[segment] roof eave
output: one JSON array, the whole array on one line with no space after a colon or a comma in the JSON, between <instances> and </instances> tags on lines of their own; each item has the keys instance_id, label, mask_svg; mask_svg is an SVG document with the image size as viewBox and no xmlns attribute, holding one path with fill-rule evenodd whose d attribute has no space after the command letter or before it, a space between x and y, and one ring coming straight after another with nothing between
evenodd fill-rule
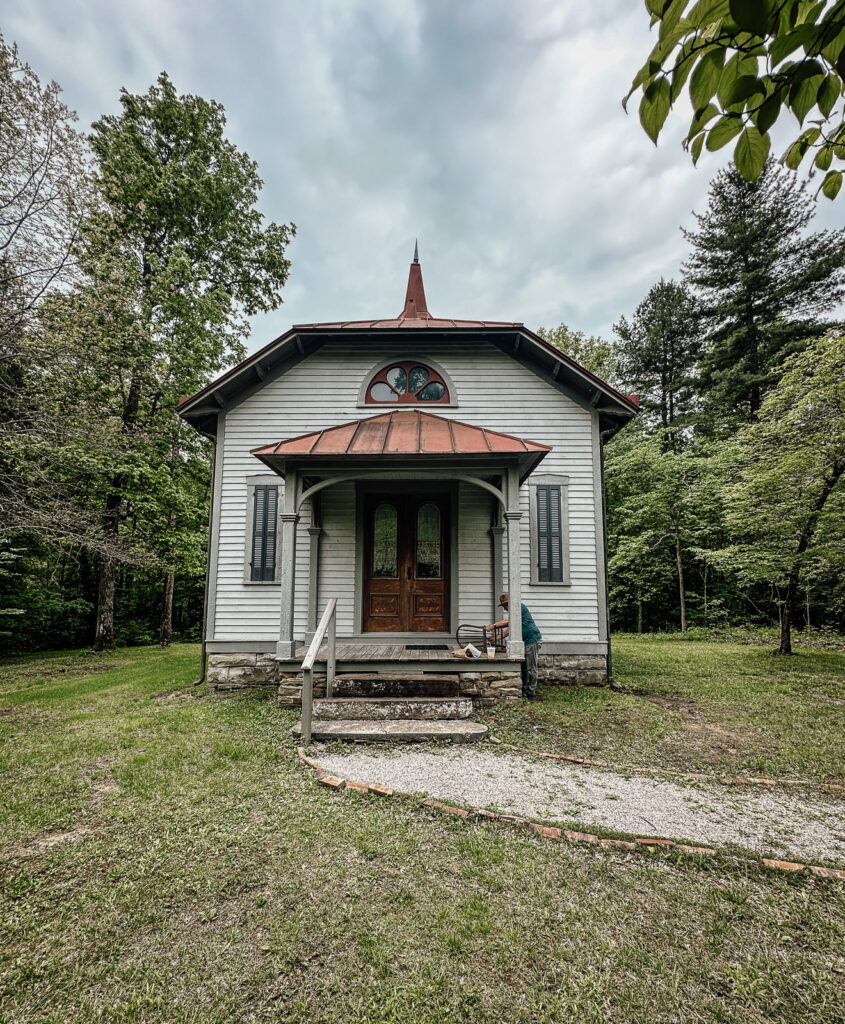
<instances>
[{"instance_id":1,"label":"roof eave","mask_svg":"<svg viewBox=\"0 0 845 1024\"><path fill-rule=\"evenodd\" d=\"M297 325L221 376L181 404L177 411L180 416L200 430L199 422L209 415L207 406L216 405L218 412L248 387L258 385L282 363L289 362L291 366L316 350L324 340L339 336L346 338L358 336L390 335L401 331L402 337L419 335L429 337L434 333L451 334L481 334L495 337L510 336L514 337L514 348L509 354L515 356L525 340L533 359L557 381L562 369L570 384L594 407L602 406L598 410L611 429L618 420L618 429L639 413L638 407L625 396L520 323L498 325L437 327L354 327L310 325ZM319 345L307 345L308 338L321 340Z\"/></svg>"}]
</instances>

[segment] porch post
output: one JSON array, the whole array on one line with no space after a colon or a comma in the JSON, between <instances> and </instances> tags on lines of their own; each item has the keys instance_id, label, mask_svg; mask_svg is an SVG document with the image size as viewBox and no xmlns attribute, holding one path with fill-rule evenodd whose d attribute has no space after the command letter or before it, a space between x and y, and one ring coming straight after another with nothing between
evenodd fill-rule
<instances>
[{"instance_id":1,"label":"porch post","mask_svg":"<svg viewBox=\"0 0 845 1024\"><path fill-rule=\"evenodd\" d=\"M498 621L499 617L498 598L505 588L503 566L503 538L506 531L505 527L501 522L501 507L497 504L494 523L491 527L492 546L493 582L493 596L492 621Z\"/></svg>"},{"instance_id":2,"label":"porch post","mask_svg":"<svg viewBox=\"0 0 845 1024\"><path fill-rule=\"evenodd\" d=\"M507 643L507 653L509 657L524 657L524 645L521 632L521 591L520 568L520 523L523 514L519 504L519 482L517 467L509 467L507 478L507 508L504 513L506 523L508 546L508 573L509 619L510 625ZM517 633L514 637L514 626Z\"/></svg>"},{"instance_id":3,"label":"porch post","mask_svg":"<svg viewBox=\"0 0 845 1024\"><path fill-rule=\"evenodd\" d=\"M289 469L286 474L284 493L284 510L280 517L282 522L281 549L281 580L280 631L276 651L277 657L292 658L295 654L294 631L295 565L296 531L299 515L296 509L298 485L297 471Z\"/></svg>"},{"instance_id":4,"label":"porch post","mask_svg":"<svg viewBox=\"0 0 845 1024\"><path fill-rule=\"evenodd\" d=\"M310 541L309 562L308 622L307 623L308 632L312 637L317 627L318 595L319 564L321 527L320 518L320 495L315 493L310 500L311 512L311 524L308 529Z\"/></svg>"}]
</instances>

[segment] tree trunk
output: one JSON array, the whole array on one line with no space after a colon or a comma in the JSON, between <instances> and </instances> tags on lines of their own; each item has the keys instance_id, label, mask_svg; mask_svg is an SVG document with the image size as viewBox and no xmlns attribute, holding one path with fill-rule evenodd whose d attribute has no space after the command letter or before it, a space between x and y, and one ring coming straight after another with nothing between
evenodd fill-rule
<instances>
[{"instance_id":1,"label":"tree trunk","mask_svg":"<svg viewBox=\"0 0 845 1024\"><path fill-rule=\"evenodd\" d=\"M115 559L111 554L105 553L101 556L99 568L98 583L97 606L94 649L99 651L109 649L114 646L114 599L115 577Z\"/></svg>"},{"instance_id":2,"label":"tree trunk","mask_svg":"<svg viewBox=\"0 0 845 1024\"><path fill-rule=\"evenodd\" d=\"M788 580L781 618L781 632L779 654L792 655L791 632L791 624L794 617L794 608L800 573L804 556L811 540L822 511L830 495L845 471L845 461L839 461L834 467L829 477L824 479L823 486L799 539L792 568Z\"/></svg>"},{"instance_id":3,"label":"tree trunk","mask_svg":"<svg viewBox=\"0 0 845 1024\"><path fill-rule=\"evenodd\" d=\"M795 599L795 589L791 581L787 587L783 603L781 607L780 636L779 655L792 655L791 630Z\"/></svg>"},{"instance_id":4,"label":"tree trunk","mask_svg":"<svg viewBox=\"0 0 845 1024\"><path fill-rule=\"evenodd\" d=\"M643 629L643 604L642 599L638 599L637 604L637 633L642 635Z\"/></svg>"},{"instance_id":5,"label":"tree trunk","mask_svg":"<svg viewBox=\"0 0 845 1024\"><path fill-rule=\"evenodd\" d=\"M172 624L174 588L175 574L173 570L168 570L165 576L162 617L161 621L160 636L160 644L163 648L169 646L172 640L173 630Z\"/></svg>"},{"instance_id":6,"label":"tree trunk","mask_svg":"<svg viewBox=\"0 0 845 1024\"><path fill-rule=\"evenodd\" d=\"M687 627L686 612L685 591L680 533L676 529L675 534L676 556L678 575L681 621L681 631L686 632Z\"/></svg>"},{"instance_id":7,"label":"tree trunk","mask_svg":"<svg viewBox=\"0 0 845 1024\"><path fill-rule=\"evenodd\" d=\"M103 525L105 538L105 548L100 557L98 575L97 606L94 649L99 650L108 649L114 646L114 613L116 550L119 529L120 495L114 491L107 496ZM112 484L117 487L120 481L114 480Z\"/></svg>"},{"instance_id":8,"label":"tree trunk","mask_svg":"<svg viewBox=\"0 0 845 1024\"><path fill-rule=\"evenodd\" d=\"M810 607L810 592L808 587L805 591L805 627L809 630L811 626Z\"/></svg>"}]
</instances>

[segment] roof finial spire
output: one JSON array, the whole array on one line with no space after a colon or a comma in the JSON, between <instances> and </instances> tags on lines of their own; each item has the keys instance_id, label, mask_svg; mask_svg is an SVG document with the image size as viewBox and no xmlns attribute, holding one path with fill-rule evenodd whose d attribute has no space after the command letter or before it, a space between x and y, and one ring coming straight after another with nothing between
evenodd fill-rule
<instances>
[{"instance_id":1,"label":"roof finial spire","mask_svg":"<svg viewBox=\"0 0 845 1024\"><path fill-rule=\"evenodd\" d=\"M427 308L422 276L422 270L419 262L418 241L415 241L414 257L410 268L404 308L398 319L431 319L431 315Z\"/></svg>"}]
</instances>

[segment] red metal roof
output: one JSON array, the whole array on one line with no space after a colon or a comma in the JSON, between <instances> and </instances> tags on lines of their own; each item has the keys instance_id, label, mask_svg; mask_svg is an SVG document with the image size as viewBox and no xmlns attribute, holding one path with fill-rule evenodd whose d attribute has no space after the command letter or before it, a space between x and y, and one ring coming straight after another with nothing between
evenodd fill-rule
<instances>
[{"instance_id":1,"label":"red metal roof","mask_svg":"<svg viewBox=\"0 0 845 1024\"><path fill-rule=\"evenodd\" d=\"M320 456L429 455L529 454L544 457L552 448L546 445L488 429L474 426L414 409L399 409L256 448L251 453L259 458L316 455Z\"/></svg>"},{"instance_id":2,"label":"red metal roof","mask_svg":"<svg viewBox=\"0 0 845 1024\"><path fill-rule=\"evenodd\" d=\"M522 329L524 324L514 322L470 320L428 317L409 317L402 316L392 319L339 322L328 322L299 324L293 325L292 330L314 329L337 330L347 329L368 330L372 329L431 328L481 328L500 327Z\"/></svg>"}]
</instances>

